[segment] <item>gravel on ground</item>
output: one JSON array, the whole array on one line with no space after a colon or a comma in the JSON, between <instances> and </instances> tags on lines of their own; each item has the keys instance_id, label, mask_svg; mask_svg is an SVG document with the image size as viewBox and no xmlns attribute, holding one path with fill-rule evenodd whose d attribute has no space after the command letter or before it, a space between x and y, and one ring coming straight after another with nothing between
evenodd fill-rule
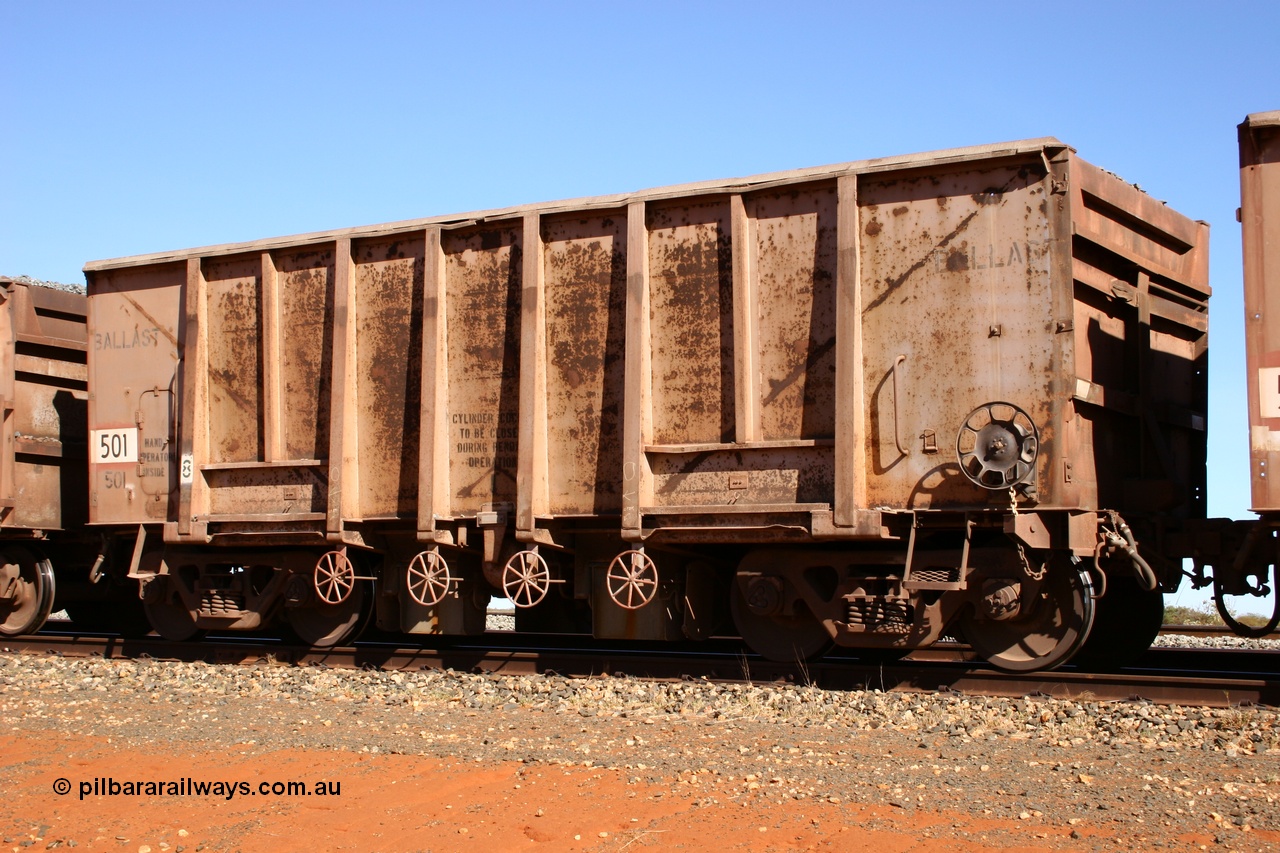
<instances>
[{"instance_id":1,"label":"gravel on ground","mask_svg":"<svg viewBox=\"0 0 1280 853\"><path fill-rule=\"evenodd\" d=\"M646 681L624 677L570 678L438 671L363 671L277 665L234 665L0 654L0 710L11 737L0 751L0 784L8 794L9 818L0 817L1 850L66 843L121 849L179 852L171 815L179 815L210 849L294 849L281 841L302 829L327 832L335 844L354 833L395 832L367 849L469 849L485 837L502 849L705 849L710 836L718 849L892 849L1195 849L1280 850L1280 719L1274 709L1159 706L1141 703L990 698L941 693L843 692L792 685ZM217 778L219 769L256 778L273 773L346 781L342 801L321 811L269 799L219 805L214 797L77 795L86 779L128 779L138 766L147 778ZM64 800L49 791L56 777L77 786Z\"/></svg>"}]
</instances>

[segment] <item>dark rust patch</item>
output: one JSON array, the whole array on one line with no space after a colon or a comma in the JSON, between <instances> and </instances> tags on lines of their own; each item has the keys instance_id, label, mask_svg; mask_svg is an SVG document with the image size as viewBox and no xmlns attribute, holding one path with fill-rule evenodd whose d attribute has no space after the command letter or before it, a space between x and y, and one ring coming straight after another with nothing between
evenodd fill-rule
<instances>
[{"instance_id":1,"label":"dark rust patch","mask_svg":"<svg viewBox=\"0 0 1280 853\"><path fill-rule=\"evenodd\" d=\"M422 244L410 245L397 241L388 243L368 242L357 245L355 322L357 334L357 399L359 423L360 505L364 517L389 516L412 513L416 510L421 380L421 341L423 277Z\"/></svg>"},{"instance_id":2,"label":"dark rust patch","mask_svg":"<svg viewBox=\"0 0 1280 853\"><path fill-rule=\"evenodd\" d=\"M291 459L325 459L329 454L330 373L327 362L332 349L333 318L333 260L331 252L304 252L277 256L276 263L280 279L281 296L282 382L287 405L284 414L284 440L286 452Z\"/></svg>"},{"instance_id":3,"label":"dark rust patch","mask_svg":"<svg viewBox=\"0 0 1280 853\"><path fill-rule=\"evenodd\" d=\"M241 256L215 261L206 261L204 267L207 289L209 412L210 450L213 462L248 462L262 460L263 428L261 393L263 378L261 337L260 258L256 256Z\"/></svg>"},{"instance_id":4,"label":"dark rust patch","mask_svg":"<svg viewBox=\"0 0 1280 853\"><path fill-rule=\"evenodd\" d=\"M498 437L519 426L519 378L521 282L521 231L518 222L508 227L445 232L443 245L446 261L450 475L455 500L454 511L478 511L484 503L496 501L514 502L518 459L513 440Z\"/></svg>"},{"instance_id":5,"label":"dark rust patch","mask_svg":"<svg viewBox=\"0 0 1280 853\"><path fill-rule=\"evenodd\" d=\"M765 439L824 438L834 436L835 382L834 349L835 326L836 202L834 187L818 185L799 191L754 196L748 211L756 219L757 318L758 378L751 389L760 395L760 436Z\"/></svg>"},{"instance_id":6,"label":"dark rust patch","mask_svg":"<svg viewBox=\"0 0 1280 853\"><path fill-rule=\"evenodd\" d=\"M734 433L732 259L728 202L723 201L651 210L650 214L650 270L652 323L654 440L658 443L732 442Z\"/></svg>"}]
</instances>

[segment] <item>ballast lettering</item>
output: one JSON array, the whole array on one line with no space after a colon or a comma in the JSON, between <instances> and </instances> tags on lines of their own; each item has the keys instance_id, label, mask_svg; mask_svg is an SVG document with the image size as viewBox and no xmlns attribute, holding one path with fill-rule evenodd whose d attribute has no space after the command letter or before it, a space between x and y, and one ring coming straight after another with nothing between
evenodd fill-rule
<instances>
[{"instance_id":1,"label":"ballast lettering","mask_svg":"<svg viewBox=\"0 0 1280 853\"><path fill-rule=\"evenodd\" d=\"M127 330L102 332L94 334L94 347L96 351L153 347L159 346L160 330L156 327Z\"/></svg>"}]
</instances>

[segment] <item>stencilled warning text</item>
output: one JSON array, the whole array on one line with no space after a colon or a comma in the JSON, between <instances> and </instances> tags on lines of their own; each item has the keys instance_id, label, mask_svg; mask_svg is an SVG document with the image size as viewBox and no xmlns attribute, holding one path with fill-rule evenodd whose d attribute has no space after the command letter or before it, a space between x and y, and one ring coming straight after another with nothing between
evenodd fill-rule
<instances>
[{"instance_id":1,"label":"stencilled warning text","mask_svg":"<svg viewBox=\"0 0 1280 853\"><path fill-rule=\"evenodd\" d=\"M452 430L452 451L459 457L465 458L465 467L479 469L502 469L513 470L517 467L519 422L518 413L510 412L499 413L489 412L456 413L451 416Z\"/></svg>"}]
</instances>

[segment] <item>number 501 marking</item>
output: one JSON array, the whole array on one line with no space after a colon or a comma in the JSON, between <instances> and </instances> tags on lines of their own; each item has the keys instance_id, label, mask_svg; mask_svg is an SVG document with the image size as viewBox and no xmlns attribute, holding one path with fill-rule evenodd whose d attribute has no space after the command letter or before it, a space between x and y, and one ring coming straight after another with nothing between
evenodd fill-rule
<instances>
[{"instance_id":1,"label":"number 501 marking","mask_svg":"<svg viewBox=\"0 0 1280 853\"><path fill-rule=\"evenodd\" d=\"M136 463L138 458L138 429L134 427L91 431L90 445L93 462L101 464L120 463Z\"/></svg>"}]
</instances>

